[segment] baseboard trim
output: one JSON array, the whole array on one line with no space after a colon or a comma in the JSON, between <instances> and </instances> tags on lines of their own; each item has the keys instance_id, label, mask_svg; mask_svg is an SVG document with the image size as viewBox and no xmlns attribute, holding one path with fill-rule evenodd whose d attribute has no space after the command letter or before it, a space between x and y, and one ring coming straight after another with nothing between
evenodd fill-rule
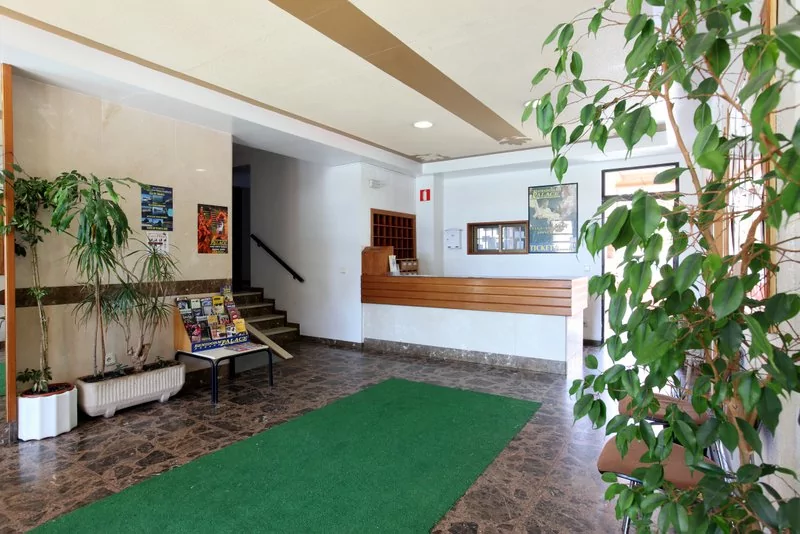
<instances>
[{"instance_id":1,"label":"baseboard trim","mask_svg":"<svg viewBox=\"0 0 800 534\"><path fill-rule=\"evenodd\" d=\"M364 343L353 342L313 336L301 335L299 340L308 342L322 344L334 348L344 349L347 350L362 351L364 347Z\"/></svg>"},{"instance_id":2,"label":"baseboard trim","mask_svg":"<svg viewBox=\"0 0 800 534\"><path fill-rule=\"evenodd\" d=\"M493 366L512 368L566 376L566 362L511 355L414 344L366 338L364 342L364 352L376 354L403 354L432 359L461 361Z\"/></svg>"}]
</instances>

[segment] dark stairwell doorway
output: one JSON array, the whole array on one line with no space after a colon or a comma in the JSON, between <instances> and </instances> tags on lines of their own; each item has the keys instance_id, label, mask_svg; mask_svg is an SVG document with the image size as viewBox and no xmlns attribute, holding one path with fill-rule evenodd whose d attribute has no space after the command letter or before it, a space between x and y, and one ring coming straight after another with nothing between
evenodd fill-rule
<instances>
[{"instance_id":1,"label":"dark stairwell doorway","mask_svg":"<svg viewBox=\"0 0 800 534\"><path fill-rule=\"evenodd\" d=\"M232 178L233 185L232 198L232 226L231 230L232 238L232 284L235 291L249 288L251 280L250 270L250 190L251 171L249 165L233 167Z\"/></svg>"}]
</instances>

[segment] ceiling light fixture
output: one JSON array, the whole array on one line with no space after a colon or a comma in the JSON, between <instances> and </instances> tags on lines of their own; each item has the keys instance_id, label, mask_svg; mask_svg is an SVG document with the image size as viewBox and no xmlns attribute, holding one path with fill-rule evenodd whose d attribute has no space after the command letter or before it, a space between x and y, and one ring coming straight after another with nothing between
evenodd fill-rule
<instances>
[{"instance_id":1,"label":"ceiling light fixture","mask_svg":"<svg viewBox=\"0 0 800 534\"><path fill-rule=\"evenodd\" d=\"M429 121L418 121L413 124L414 128L423 129L427 129L432 127L433 123Z\"/></svg>"},{"instance_id":2,"label":"ceiling light fixture","mask_svg":"<svg viewBox=\"0 0 800 534\"><path fill-rule=\"evenodd\" d=\"M206 172L206 169L202 168L195 168L196 172Z\"/></svg>"}]
</instances>

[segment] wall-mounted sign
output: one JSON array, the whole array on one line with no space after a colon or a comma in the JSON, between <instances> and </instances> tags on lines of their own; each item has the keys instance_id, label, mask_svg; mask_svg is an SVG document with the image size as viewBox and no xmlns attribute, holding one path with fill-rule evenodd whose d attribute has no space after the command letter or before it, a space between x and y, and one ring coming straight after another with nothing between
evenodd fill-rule
<instances>
[{"instance_id":1,"label":"wall-mounted sign","mask_svg":"<svg viewBox=\"0 0 800 534\"><path fill-rule=\"evenodd\" d=\"M169 187L141 184L141 224L143 230L156 230L173 231L173 189Z\"/></svg>"},{"instance_id":2,"label":"wall-mounted sign","mask_svg":"<svg viewBox=\"0 0 800 534\"><path fill-rule=\"evenodd\" d=\"M431 200L431 189L421 189L420 191L419 200L422 202L426 202Z\"/></svg>"},{"instance_id":3,"label":"wall-mounted sign","mask_svg":"<svg viewBox=\"0 0 800 534\"><path fill-rule=\"evenodd\" d=\"M578 187L577 183L529 187L529 253L577 253L578 229Z\"/></svg>"},{"instance_id":4,"label":"wall-mounted sign","mask_svg":"<svg viewBox=\"0 0 800 534\"><path fill-rule=\"evenodd\" d=\"M169 254L169 233L165 231L147 231L146 234L148 245L155 248L159 252L163 254Z\"/></svg>"},{"instance_id":5,"label":"wall-mounted sign","mask_svg":"<svg viewBox=\"0 0 800 534\"><path fill-rule=\"evenodd\" d=\"M198 252L208 254L226 254L228 251L228 208L220 206L198 204L198 225L197 230L198 248Z\"/></svg>"}]
</instances>

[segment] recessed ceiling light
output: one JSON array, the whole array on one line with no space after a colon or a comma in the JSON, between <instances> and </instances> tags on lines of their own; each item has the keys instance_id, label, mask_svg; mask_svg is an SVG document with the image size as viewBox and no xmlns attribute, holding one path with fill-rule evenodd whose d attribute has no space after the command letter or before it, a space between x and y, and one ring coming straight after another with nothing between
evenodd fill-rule
<instances>
[{"instance_id":1,"label":"recessed ceiling light","mask_svg":"<svg viewBox=\"0 0 800 534\"><path fill-rule=\"evenodd\" d=\"M433 123L429 121L418 121L413 124L414 128L423 129L427 129L432 127Z\"/></svg>"},{"instance_id":2,"label":"recessed ceiling light","mask_svg":"<svg viewBox=\"0 0 800 534\"><path fill-rule=\"evenodd\" d=\"M195 168L196 172L206 172L206 169L202 168Z\"/></svg>"}]
</instances>

